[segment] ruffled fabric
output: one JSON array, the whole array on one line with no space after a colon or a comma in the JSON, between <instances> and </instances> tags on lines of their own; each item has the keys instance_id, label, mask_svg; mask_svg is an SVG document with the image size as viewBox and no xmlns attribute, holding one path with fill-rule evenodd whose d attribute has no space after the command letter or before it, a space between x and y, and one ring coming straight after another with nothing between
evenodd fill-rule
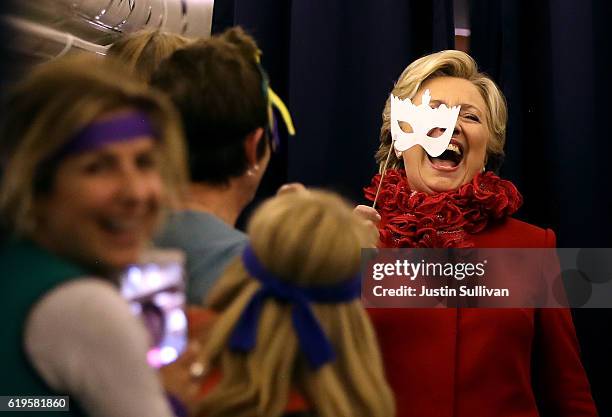
<instances>
[{"instance_id":1,"label":"ruffled fabric","mask_svg":"<svg viewBox=\"0 0 612 417\"><path fill-rule=\"evenodd\" d=\"M472 181L454 190L432 195L411 190L407 181L405 171L391 169L386 171L378 198L376 207L382 219L379 226L381 247L394 248L442 248L453 247L462 248L475 246L471 236L485 229L491 222L500 220L515 213L522 204L523 198L514 185L509 181L501 179L491 171L476 175ZM364 188L365 198L373 202L382 176L378 174L373 178L370 186Z\"/></svg>"}]
</instances>

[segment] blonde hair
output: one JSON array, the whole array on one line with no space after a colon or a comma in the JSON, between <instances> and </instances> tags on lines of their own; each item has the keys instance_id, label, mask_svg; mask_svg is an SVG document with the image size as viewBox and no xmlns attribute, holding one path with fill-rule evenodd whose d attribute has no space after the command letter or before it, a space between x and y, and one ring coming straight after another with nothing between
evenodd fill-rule
<instances>
[{"instance_id":1,"label":"blonde hair","mask_svg":"<svg viewBox=\"0 0 612 417\"><path fill-rule=\"evenodd\" d=\"M447 50L428 55L414 61L402 72L391 93L403 99L408 98L413 99L422 84L429 79L446 76L461 78L469 81L478 89L486 104L486 121L491 135L487 145L487 156L490 166L494 171L503 160L507 118L507 106L504 96L496 84L486 75L478 71L476 62L466 53L455 50ZM375 157L379 167L379 171L382 172L391 146L390 101L388 97L382 115L382 125L380 135L380 145ZM388 168L398 168L403 167L401 159L391 152Z\"/></svg>"},{"instance_id":2,"label":"blonde hair","mask_svg":"<svg viewBox=\"0 0 612 417\"><path fill-rule=\"evenodd\" d=\"M211 296L211 302L217 307L225 307L206 343L207 356L222 369L222 380L201 404L199 415L210 417L226 415L239 416L280 416L284 412L291 389L297 388L320 417L362 416L393 416L395 412L392 394L384 376L382 361L373 328L359 300L334 304L311 304L312 309L336 353L336 359L317 370L311 370L301 353L291 320L291 306L269 299L265 302L258 324L256 348L246 355L230 352L227 341L245 307L260 286L259 282L249 276L238 259L226 271ZM249 226L252 247L260 261L271 272L296 286L334 285L359 271L361 247L369 240L365 227L341 198L328 192L313 191L282 195L269 200L256 211Z\"/></svg>"},{"instance_id":3,"label":"blonde hair","mask_svg":"<svg viewBox=\"0 0 612 417\"><path fill-rule=\"evenodd\" d=\"M168 57L175 51L188 45L194 40L174 33L163 32L158 30L142 30L128 35L115 42L108 50L108 56L117 59L127 65L127 66L134 76L147 83L150 81L152 75L157 69L162 61Z\"/></svg>"},{"instance_id":4,"label":"blonde hair","mask_svg":"<svg viewBox=\"0 0 612 417\"><path fill-rule=\"evenodd\" d=\"M54 175L60 162L53 157L77 132L104 114L128 108L135 108L148 114L158 137L160 152L160 170L169 197L173 202L182 197L186 182L186 158L180 123L173 106L164 97L152 92L145 86L126 77L111 77L118 70L112 63L95 56L76 55L44 64L36 69L16 87L8 103L8 112L0 137L0 153L4 172L0 185L0 213L5 231L20 236L32 235L35 228L34 208L36 197L52 190Z\"/></svg>"}]
</instances>

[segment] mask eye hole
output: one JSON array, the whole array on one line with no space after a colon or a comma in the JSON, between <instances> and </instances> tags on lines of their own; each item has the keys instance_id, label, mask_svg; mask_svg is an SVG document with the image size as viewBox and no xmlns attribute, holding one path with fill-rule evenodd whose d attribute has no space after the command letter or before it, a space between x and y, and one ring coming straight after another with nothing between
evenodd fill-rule
<instances>
[{"instance_id":1,"label":"mask eye hole","mask_svg":"<svg viewBox=\"0 0 612 417\"><path fill-rule=\"evenodd\" d=\"M433 138L438 138L444 134L447 129L443 127L436 127L432 129L427 133L427 135L428 137Z\"/></svg>"},{"instance_id":2,"label":"mask eye hole","mask_svg":"<svg viewBox=\"0 0 612 417\"><path fill-rule=\"evenodd\" d=\"M408 133L413 133L413 129L409 122L401 121L397 121L398 125L403 132Z\"/></svg>"}]
</instances>

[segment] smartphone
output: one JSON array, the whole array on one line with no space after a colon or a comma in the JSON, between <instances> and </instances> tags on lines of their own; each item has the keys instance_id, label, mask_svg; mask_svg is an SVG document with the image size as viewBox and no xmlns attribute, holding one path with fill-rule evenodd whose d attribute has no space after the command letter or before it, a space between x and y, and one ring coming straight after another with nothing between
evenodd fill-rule
<instances>
[{"instance_id":1,"label":"smartphone","mask_svg":"<svg viewBox=\"0 0 612 417\"><path fill-rule=\"evenodd\" d=\"M186 300L185 291L184 268L185 258L183 252L172 250L151 250L146 253L141 262L130 266L120 275L120 291L122 295L129 303L134 314L142 319L150 335L150 348L147 354L147 360L150 366L157 368L168 364L177 359L187 346L188 327L185 312Z\"/></svg>"}]
</instances>

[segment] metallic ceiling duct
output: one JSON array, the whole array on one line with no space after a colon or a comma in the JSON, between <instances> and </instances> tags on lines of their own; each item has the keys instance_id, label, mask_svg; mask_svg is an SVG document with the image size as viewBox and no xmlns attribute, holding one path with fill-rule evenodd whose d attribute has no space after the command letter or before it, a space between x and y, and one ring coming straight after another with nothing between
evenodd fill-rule
<instances>
[{"instance_id":1,"label":"metallic ceiling duct","mask_svg":"<svg viewBox=\"0 0 612 417\"><path fill-rule=\"evenodd\" d=\"M37 0L35 1L15 1L14 10L10 16L4 16L4 23L8 24L17 41L15 47L19 53L45 59L63 54L72 48L98 53L103 53L108 46L125 34L147 28L182 34L191 37L205 37L210 35L214 0Z\"/></svg>"},{"instance_id":2,"label":"metallic ceiling duct","mask_svg":"<svg viewBox=\"0 0 612 417\"><path fill-rule=\"evenodd\" d=\"M190 36L209 36L211 29L214 0L39 0L26 2L18 7L26 14L33 14L53 25L69 20L74 25L89 26L94 27L103 32L108 31L112 33L129 33L143 28L158 29Z\"/></svg>"}]
</instances>

